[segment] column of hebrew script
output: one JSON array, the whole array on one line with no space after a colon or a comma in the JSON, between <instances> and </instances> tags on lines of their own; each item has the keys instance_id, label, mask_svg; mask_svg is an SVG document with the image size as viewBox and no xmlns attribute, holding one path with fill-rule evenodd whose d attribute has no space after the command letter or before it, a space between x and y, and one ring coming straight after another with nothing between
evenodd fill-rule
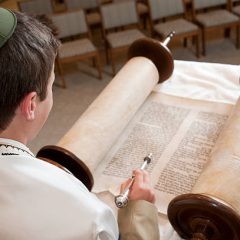
<instances>
[{"instance_id":1,"label":"column of hebrew script","mask_svg":"<svg viewBox=\"0 0 240 240\"><path fill-rule=\"evenodd\" d=\"M191 190L208 158L211 151L228 116L231 106L222 104L222 109L220 106L213 108L217 103L212 104L195 100L190 100L159 94L152 94L121 136L118 142L109 153L99 169L98 173L98 183L95 187L94 191L112 190L113 185L119 185L125 179L131 176L132 170L141 166L144 157L149 153L153 153L153 160L148 169L152 176L157 194L159 211L165 213L168 204L171 199L177 195L191 191Z\"/></svg>"},{"instance_id":2,"label":"column of hebrew script","mask_svg":"<svg viewBox=\"0 0 240 240\"><path fill-rule=\"evenodd\" d=\"M106 168L103 173L106 175L128 178L127 177L131 176L132 170L138 168L142 163L143 156L144 156L148 153L154 153L154 159L156 160L160 158L163 152L176 133L183 120L184 120L188 113L188 110L155 102L150 102L146 107L146 109L143 114L139 121L136 122L135 125L130 133L127 137L124 143L116 153L112 159L108 164ZM156 163L154 160L150 166L149 171L153 169Z\"/></svg>"},{"instance_id":3,"label":"column of hebrew script","mask_svg":"<svg viewBox=\"0 0 240 240\"><path fill-rule=\"evenodd\" d=\"M156 185L156 189L171 194L181 194L185 192L190 192L210 155L212 149L227 118L227 116L213 113L199 112L186 133L186 134L171 157L167 165L164 169L160 176Z\"/></svg>"},{"instance_id":4,"label":"column of hebrew script","mask_svg":"<svg viewBox=\"0 0 240 240\"><path fill-rule=\"evenodd\" d=\"M195 115L195 118L190 125L186 133L180 141L177 147L170 157L168 162L161 173L155 186L155 189L159 191L157 192L158 198L158 202L164 202L166 206L162 206L162 211L164 212L169 201L174 197L181 194L191 192L191 191L203 169L210 156L212 150L227 119L227 115L223 114L201 111L195 113L195 109L190 113Z\"/></svg>"}]
</instances>

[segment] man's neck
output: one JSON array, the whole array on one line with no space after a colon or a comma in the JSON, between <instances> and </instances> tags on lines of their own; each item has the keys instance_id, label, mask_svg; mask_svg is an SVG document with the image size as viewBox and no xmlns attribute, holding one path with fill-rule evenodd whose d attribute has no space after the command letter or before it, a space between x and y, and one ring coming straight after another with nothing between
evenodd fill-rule
<instances>
[{"instance_id":1,"label":"man's neck","mask_svg":"<svg viewBox=\"0 0 240 240\"><path fill-rule=\"evenodd\" d=\"M1 133L0 134L0 138L4 138L14 140L24 144L25 146L27 143L27 139L23 137L19 136L17 136L19 135L11 131L5 131Z\"/></svg>"},{"instance_id":2,"label":"man's neck","mask_svg":"<svg viewBox=\"0 0 240 240\"><path fill-rule=\"evenodd\" d=\"M26 127L23 123L13 120L9 125L4 131L0 132L0 138L2 138L11 139L19 142L24 144L25 146L28 142L28 136L26 135L27 131Z\"/></svg>"}]
</instances>

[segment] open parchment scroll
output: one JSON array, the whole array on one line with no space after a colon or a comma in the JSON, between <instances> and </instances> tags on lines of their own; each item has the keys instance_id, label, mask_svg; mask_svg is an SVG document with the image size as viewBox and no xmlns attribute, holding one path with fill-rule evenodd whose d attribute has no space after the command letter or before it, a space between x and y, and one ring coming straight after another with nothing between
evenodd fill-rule
<instances>
[{"instance_id":1,"label":"open parchment scroll","mask_svg":"<svg viewBox=\"0 0 240 240\"><path fill-rule=\"evenodd\" d=\"M93 191L97 192L108 190L115 194L120 183L131 176L132 170L139 167L142 163L144 157L153 152L153 160L149 168L157 196L157 205L160 212L165 213L170 200L179 194L191 192L199 176L207 162L232 109L232 105L228 104L187 99L158 93L153 91L159 79L158 71L151 61L143 57L137 57L131 59L120 71L103 91L84 113L65 136L60 141L57 145L67 149L84 161L94 175L95 183Z\"/></svg>"}]
</instances>

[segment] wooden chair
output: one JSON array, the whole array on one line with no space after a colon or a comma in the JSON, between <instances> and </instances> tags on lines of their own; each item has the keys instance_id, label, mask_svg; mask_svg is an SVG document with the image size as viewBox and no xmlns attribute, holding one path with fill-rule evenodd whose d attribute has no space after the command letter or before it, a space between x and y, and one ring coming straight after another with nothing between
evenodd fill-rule
<instances>
[{"instance_id":1,"label":"wooden chair","mask_svg":"<svg viewBox=\"0 0 240 240\"><path fill-rule=\"evenodd\" d=\"M197 0L193 0L193 18L196 23L200 25L202 32L203 55L206 55L206 36L208 31L214 31L220 29L225 29L223 30L229 29L236 28L236 47L239 47L239 26L240 22L239 18L228 10L228 0L213 0L209 1Z\"/></svg>"},{"instance_id":2,"label":"wooden chair","mask_svg":"<svg viewBox=\"0 0 240 240\"><path fill-rule=\"evenodd\" d=\"M185 46L188 39L192 39L196 46L196 56L198 57L200 56L199 43L200 35L200 31L199 27L190 21L186 19L185 10L184 5L182 0L148 0L148 3L150 11L150 27L152 35L158 34L162 39L166 38L169 33L174 30L175 34L174 38L184 39Z\"/></svg>"},{"instance_id":3,"label":"wooden chair","mask_svg":"<svg viewBox=\"0 0 240 240\"><path fill-rule=\"evenodd\" d=\"M19 10L22 12L25 12L31 14L46 14L48 15L53 13L54 12L53 7L52 1L50 0L22 0L17 2Z\"/></svg>"},{"instance_id":4,"label":"wooden chair","mask_svg":"<svg viewBox=\"0 0 240 240\"><path fill-rule=\"evenodd\" d=\"M118 53L127 50L130 45L136 40L146 36L139 30L140 27L139 20L136 8L136 2L133 0L126 0L124 1L120 1L102 5L100 7L103 25L103 29L106 47L106 52L107 60L108 62L108 55L110 55L112 67L112 73L114 76L116 72L115 67L115 61L114 56Z\"/></svg>"},{"instance_id":5,"label":"wooden chair","mask_svg":"<svg viewBox=\"0 0 240 240\"><path fill-rule=\"evenodd\" d=\"M229 0L230 10L235 14L239 16L240 16L240 0Z\"/></svg>"},{"instance_id":6,"label":"wooden chair","mask_svg":"<svg viewBox=\"0 0 240 240\"><path fill-rule=\"evenodd\" d=\"M149 18L149 11L148 7L147 2L146 0L136 0L137 14L138 12L139 18L143 20L144 28L146 28L147 22L147 21ZM119 2L124 0L112 0L112 2Z\"/></svg>"},{"instance_id":7,"label":"wooden chair","mask_svg":"<svg viewBox=\"0 0 240 240\"><path fill-rule=\"evenodd\" d=\"M137 3L137 10L141 18L142 15L144 17L145 15L149 15L149 11L147 3L147 1L143 0L138 0Z\"/></svg>"},{"instance_id":8,"label":"wooden chair","mask_svg":"<svg viewBox=\"0 0 240 240\"><path fill-rule=\"evenodd\" d=\"M85 10L86 14L87 21L90 26L101 25L101 16L99 10L99 5L98 0L64 0L67 10L72 10L81 8Z\"/></svg>"},{"instance_id":9,"label":"wooden chair","mask_svg":"<svg viewBox=\"0 0 240 240\"><path fill-rule=\"evenodd\" d=\"M51 16L53 22L59 31L59 36L58 34L59 39L63 39L71 37L78 35L83 35L82 37L74 40L63 42L61 47L60 47L56 61L60 74L62 82L62 87L66 88L66 83L64 77L62 65L66 63L92 58L96 65L100 80L102 77L100 63L100 59L99 52L93 44L91 40L91 36L88 27L85 14L83 10L79 8L79 10L56 14Z\"/></svg>"}]
</instances>

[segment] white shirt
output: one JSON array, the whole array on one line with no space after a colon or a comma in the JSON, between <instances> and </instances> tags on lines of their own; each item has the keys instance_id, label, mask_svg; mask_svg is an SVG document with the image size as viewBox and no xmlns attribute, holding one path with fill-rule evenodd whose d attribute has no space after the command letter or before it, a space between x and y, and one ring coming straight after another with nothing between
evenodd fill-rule
<instances>
[{"instance_id":1,"label":"white shirt","mask_svg":"<svg viewBox=\"0 0 240 240\"><path fill-rule=\"evenodd\" d=\"M0 138L0 235L0 239L7 240L75 240L89 240L93 239L102 240L118 239L118 230L117 221L111 209L86 189L86 188L79 180L62 170L48 163L36 158L26 146L18 142L12 140Z\"/></svg>"}]
</instances>

